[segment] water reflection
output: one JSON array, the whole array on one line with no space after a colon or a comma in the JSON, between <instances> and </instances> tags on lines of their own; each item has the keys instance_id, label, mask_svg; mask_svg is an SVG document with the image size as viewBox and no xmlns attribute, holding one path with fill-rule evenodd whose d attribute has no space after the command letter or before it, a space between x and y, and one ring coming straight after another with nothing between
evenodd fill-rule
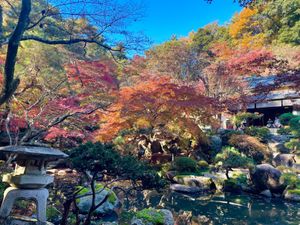
<instances>
[{"instance_id":1,"label":"water reflection","mask_svg":"<svg viewBox=\"0 0 300 225\"><path fill-rule=\"evenodd\" d=\"M190 196L172 192L163 194L159 194L155 192L144 192L142 193L138 193L134 201L129 201L124 205L128 208L136 208L140 209L148 207L161 207L170 209L176 212L182 210L187 211L191 211L194 216L204 215L214 222L214 224L259 224L269 225L278 224L283 225L287 224L296 225L300 225L300 203L295 203L285 202L279 199L267 199L259 196L243 195L234 195L230 194L215 196Z\"/></svg>"}]
</instances>

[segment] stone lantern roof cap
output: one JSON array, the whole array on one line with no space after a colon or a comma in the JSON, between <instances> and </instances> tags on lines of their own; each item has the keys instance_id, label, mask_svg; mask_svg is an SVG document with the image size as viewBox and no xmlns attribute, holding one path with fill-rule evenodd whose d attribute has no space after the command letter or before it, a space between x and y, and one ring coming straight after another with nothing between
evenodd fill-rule
<instances>
[{"instance_id":1,"label":"stone lantern roof cap","mask_svg":"<svg viewBox=\"0 0 300 225\"><path fill-rule=\"evenodd\" d=\"M62 158L66 158L69 156L68 155L57 149L51 148L52 147L32 146L3 146L5 147L0 147L0 154L17 154L18 156L25 157L35 157L42 158L46 160L54 160Z\"/></svg>"}]
</instances>

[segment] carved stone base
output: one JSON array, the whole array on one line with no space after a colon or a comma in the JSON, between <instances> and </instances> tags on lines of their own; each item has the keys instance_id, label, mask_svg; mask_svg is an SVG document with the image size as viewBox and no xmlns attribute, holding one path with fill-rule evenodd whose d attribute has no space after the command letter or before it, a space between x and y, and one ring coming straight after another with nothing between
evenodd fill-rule
<instances>
[{"instance_id":1,"label":"carved stone base","mask_svg":"<svg viewBox=\"0 0 300 225\"><path fill-rule=\"evenodd\" d=\"M48 222L39 222L35 219L29 217L25 217L21 216L20 217L16 216L12 217L8 217L6 220L2 221L4 222L0 221L1 224L6 225L53 225L52 223Z\"/></svg>"},{"instance_id":2,"label":"carved stone base","mask_svg":"<svg viewBox=\"0 0 300 225\"><path fill-rule=\"evenodd\" d=\"M5 190L3 199L0 211L0 218L4 219L6 221L10 214L14 204L17 199L33 200L36 203L37 207L37 221L41 224L45 224L46 222L46 213L47 199L49 195L49 194L48 190L44 188L42 189L19 189L14 187L10 187Z\"/></svg>"}]
</instances>

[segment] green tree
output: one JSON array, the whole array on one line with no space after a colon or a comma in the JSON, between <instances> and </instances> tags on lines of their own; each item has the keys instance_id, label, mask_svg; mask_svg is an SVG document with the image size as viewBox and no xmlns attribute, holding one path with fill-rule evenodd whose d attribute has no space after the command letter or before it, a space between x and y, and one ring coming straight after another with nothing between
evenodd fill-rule
<instances>
[{"instance_id":1,"label":"green tree","mask_svg":"<svg viewBox=\"0 0 300 225\"><path fill-rule=\"evenodd\" d=\"M227 147L229 146L225 147L224 147L221 153L217 154L215 160L217 163L220 162L222 166L225 170L227 179L230 179L229 175L229 171L233 169L231 168L248 168L252 166L253 165L253 161L252 159L247 157L238 151L238 150L233 147Z\"/></svg>"}]
</instances>

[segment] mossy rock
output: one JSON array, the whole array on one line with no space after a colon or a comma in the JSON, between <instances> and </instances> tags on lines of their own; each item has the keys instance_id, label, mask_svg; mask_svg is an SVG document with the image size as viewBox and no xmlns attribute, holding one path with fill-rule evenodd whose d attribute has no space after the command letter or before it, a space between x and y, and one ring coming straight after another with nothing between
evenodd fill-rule
<instances>
[{"instance_id":1,"label":"mossy rock","mask_svg":"<svg viewBox=\"0 0 300 225\"><path fill-rule=\"evenodd\" d=\"M291 190L286 190L284 194L284 199L291 201L300 202L300 189L293 189Z\"/></svg>"},{"instance_id":2,"label":"mossy rock","mask_svg":"<svg viewBox=\"0 0 300 225\"><path fill-rule=\"evenodd\" d=\"M101 184L97 184L95 187L96 194L96 198L95 202L96 204L100 203L103 199L107 197L107 200L100 207L96 209L95 213L98 214L103 215L113 213L114 209L118 208L119 204L119 202L118 198L115 193L110 190L109 188L103 188L105 187ZM81 213L84 214L88 213L89 210L91 206L92 200L92 193L90 189L85 187L78 194L78 196L84 196L76 200L77 202L78 207ZM81 188L83 187L78 187Z\"/></svg>"},{"instance_id":3,"label":"mossy rock","mask_svg":"<svg viewBox=\"0 0 300 225\"><path fill-rule=\"evenodd\" d=\"M149 209L144 209L140 211L136 212L135 216L134 217L131 222L131 225L173 225L174 223L174 221L172 213L168 210L163 209L159 209L147 208Z\"/></svg>"},{"instance_id":4,"label":"mossy rock","mask_svg":"<svg viewBox=\"0 0 300 225\"><path fill-rule=\"evenodd\" d=\"M208 177L201 176L197 176L189 175L188 176L184 175L176 175L173 180L179 184L185 185L191 187L196 187L200 188L203 191L215 190L216 188L216 187L212 179Z\"/></svg>"}]
</instances>

